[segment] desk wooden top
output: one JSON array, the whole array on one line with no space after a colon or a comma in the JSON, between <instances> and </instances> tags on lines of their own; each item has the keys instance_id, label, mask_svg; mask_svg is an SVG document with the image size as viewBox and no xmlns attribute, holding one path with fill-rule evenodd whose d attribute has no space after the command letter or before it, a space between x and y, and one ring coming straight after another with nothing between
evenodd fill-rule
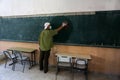
<instances>
[{"instance_id":1,"label":"desk wooden top","mask_svg":"<svg viewBox=\"0 0 120 80\"><path fill-rule=\"evenodd\" d=\"M24 52L31 53L37 50L38 49L29 48L17 47L13 47L6 50L15 50Z\"/></svg>"},{"instance_id":2,"label":"desk wooden top","mask_svg":"<svg viewBox=\"0 0 120 80\"><path fill-rule=\"evenodd\" d=\"M56 55L60 56L58 55L63 56L69 56L78 58L85 59L91 59L91 56L90 55L82 54L75 54L63 53L57 53L54 55L58 56Z\"/></svg>"}]
</instances>

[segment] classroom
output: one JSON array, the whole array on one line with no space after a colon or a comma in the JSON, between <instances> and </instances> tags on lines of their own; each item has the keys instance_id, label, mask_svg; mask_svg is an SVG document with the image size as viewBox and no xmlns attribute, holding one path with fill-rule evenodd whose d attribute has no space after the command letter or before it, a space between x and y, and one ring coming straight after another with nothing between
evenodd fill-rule
<instances>
[{"instance_id":1,"label":"classroom","mask_svg":"<svg viewBox=\"0 0 120 80\"><path fill-rule=\"evenodd\" d=\"M76 80L120 80L120 35L119 37L120 31L119 32L120 26L120 0L0 0L0 80L29 80L71 80L69 79ZM48 65L49 71L46 73L40 70L40 63L42 51L40 45L41 45L39 41L40 35L43 30L45 30L45 22L49 22L52 27L51 30L58 29L59 26L62 27L58 32L58 34L53 37L53 46L50 50L50 54L48 60ZM7 61L6 54L5 56L6 51L11 52L9 53L14 53L18 51L24 54L30 62L30 67L28 68L29 65L24 63L22 65L17 63L17 57L12 58L13 60L16 59L16 62L10 63L12 60ZM69 66L70 70L64 69L58 70L59 66L59 59L61 56L66 57L71 57L69 62L71 66ZM83 71L78 69L76 65L77 63L77 59L83 61L85 68ZM62 26L65 21L67 26ZM65 59L63 59L63 63L67 63ZM61 65L63 69L66 66ZM21 68L22 69L18 69L18 67ZM85 77L84 74L84 70L85 72ZM23 69L23 74L22 72Z\"/></svg>"}]
</instances>

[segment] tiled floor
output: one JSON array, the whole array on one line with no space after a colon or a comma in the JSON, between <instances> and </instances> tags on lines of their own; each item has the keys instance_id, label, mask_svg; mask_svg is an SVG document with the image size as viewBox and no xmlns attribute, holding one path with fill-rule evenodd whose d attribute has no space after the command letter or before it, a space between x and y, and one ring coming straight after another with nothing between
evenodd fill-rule
<instances>
[{"instance_id":1,"label":"tiled floor","mask_svg":"<svg viewBox=\"0 0 120 80\"><path fill-rule=\"evenodd\" d=\"M49 68L49 72L45 74L45 73L42 72L44 71L40 71L38 65L34 66L33 68L29 70L28 67L29 66L26 66L24 74L22 71L22 66L18 64L16 66L16 70L14 71L12 71L11 66L7 66L7 68L4 68L4 64L0 62L0 80L120 80L120 77L116 76L107 75L103 74L91 73L88 74L88 79L86 79L85 75L81 72L75 72L73 75L71 72L62 70L59 72L57 76L55 75L56 71L56 68L55 67L51 67Z\"/></svg>"}]
</instances>

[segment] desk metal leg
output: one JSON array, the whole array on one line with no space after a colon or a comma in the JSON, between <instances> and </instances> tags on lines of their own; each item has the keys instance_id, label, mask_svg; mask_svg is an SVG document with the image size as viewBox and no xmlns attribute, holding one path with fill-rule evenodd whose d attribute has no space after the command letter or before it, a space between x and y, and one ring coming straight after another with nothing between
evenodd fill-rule
<instances>
[{"instance_id":1,"label":"desk metal leg","mask_svg":"<svg viewBox=\"0 0 120 80\"><path fill-rule=\"evenodd\" d=\"M88 63L86 64L85 75L85 80L88 80Z\"/></svg>"},{"instance_id":2,"label":"desk metal leg","mask_svg":"<svg viewBox=\"0 0 120 80\"><path fill-rule=\"evenodd\" d=\"M36 65L36 59L35 50L33 53L33 65Z\"/></svg>"},{"instance_id":3,"label":"desk metal leg","mask_svg":"<svg viewBox=\"0 0 120 80\"><path fill-rule=\"evenodd\" d=\"M33 53L31 53L31 66L33 66Z\"/></svg>"},{"instance_id":4,"label":"desk metal leg","mask_svg":"<svg viewBox=\"0 0 120 80\"><path fill-rule=\"evenodd\" d=\"M36 58L35 51L31 53L31 66L37 65L36 64Z\"/></svg>"}]
</instances>

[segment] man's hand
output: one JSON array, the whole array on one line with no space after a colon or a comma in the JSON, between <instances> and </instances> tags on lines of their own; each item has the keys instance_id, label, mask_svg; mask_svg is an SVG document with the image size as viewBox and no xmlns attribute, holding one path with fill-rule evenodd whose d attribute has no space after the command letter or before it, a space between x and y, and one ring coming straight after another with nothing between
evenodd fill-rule
<instances>
[{"instance_id":1,"label":"man's hand","mask_svg":"<svg viewBox=\"0 0 120 80\"><path fill-rule=\"evenodd\" d=\"M61 30L63 30L61 29L68 25L68 23L66 22L62 22L62 25L56 29L57 31L57 32Z\"/></svg>"},{"instance_id":2,"label":"man's hand","mask_svg":"<svg viewBox=\"0 0 120 80\"><path fill-rule=\"evenodd\" d=\"M67 22L63 22L62 25L62 27L64 27L68 25L68 23Z\"/></svg>"}]
</instances>

